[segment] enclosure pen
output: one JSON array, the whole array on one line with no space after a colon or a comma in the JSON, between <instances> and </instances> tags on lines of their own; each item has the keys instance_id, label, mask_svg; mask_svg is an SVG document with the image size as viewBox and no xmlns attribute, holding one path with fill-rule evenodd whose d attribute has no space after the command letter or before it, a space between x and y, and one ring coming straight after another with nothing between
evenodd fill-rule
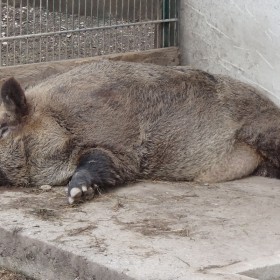
<instances>
[{"instance_id":1,"label":"enclosure pen","mask_svg":"<svg viewBox=\"0 0 280 280\"><path fill-rule=\"evenodd\" d=\"M176 46L178 41L178 31L177 0L49 0L0 0L0 66L4 66L61 60L132 51L138 51L172 46Z\"/></svg>"}]
</instances>

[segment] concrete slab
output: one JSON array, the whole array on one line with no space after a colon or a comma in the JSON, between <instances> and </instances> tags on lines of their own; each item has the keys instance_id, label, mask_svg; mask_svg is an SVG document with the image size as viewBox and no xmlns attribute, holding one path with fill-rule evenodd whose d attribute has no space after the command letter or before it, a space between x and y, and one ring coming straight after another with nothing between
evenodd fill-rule
<instances>
[{"instance_id":1,"label":"concrete slab","mask_svg":"<svg viewBox=\"0 0 280 280\"><path fill-rule=\"evenodd\" d=\"M90 202L73 207L67 205L63 188L53 188L49 191L29 189L2 189L0 211L0 266L23 272L38 279L82 280L101 279L161 279L165 280L186 279L279 279L280 275L280 181L256 177L220 184L202 185L187 183L140 182L102 195ZM261 274L256 268L266 268Z\"/></svg>"}]
</instances>

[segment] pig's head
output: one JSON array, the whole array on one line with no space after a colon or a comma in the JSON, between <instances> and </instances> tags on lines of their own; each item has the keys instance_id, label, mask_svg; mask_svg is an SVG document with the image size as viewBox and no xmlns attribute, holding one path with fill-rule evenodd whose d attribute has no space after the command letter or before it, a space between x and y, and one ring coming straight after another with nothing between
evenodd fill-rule
<instances>
[{"instance_id":1,"label":"pig's head","mask_svg":"<svg viewBox=\"0 0 280 280\"><path fill-rule=\"evenodd\" d=\"M19 83L14 78L10 78L2 84L1 94L0 117L0 185L18 185L27 184L27 165L23 139L21 133L17 133L19 127L21 127L24 120L28 113L28 109L25 94Z\"/></svg>"},{"instance_id":2,"label":"pig's head","mask_svg":"<svg viewBox=\"0 0 280 280\"><path fill-rule=\"evenodd\" d=\"M25 94L19 83L13 78L9 78L2 86L1 93L0 117L0 138L6 137L9 133L23 121L23 117L28 114L28 108L26 100Z\"/></svg>"}]
</instances>

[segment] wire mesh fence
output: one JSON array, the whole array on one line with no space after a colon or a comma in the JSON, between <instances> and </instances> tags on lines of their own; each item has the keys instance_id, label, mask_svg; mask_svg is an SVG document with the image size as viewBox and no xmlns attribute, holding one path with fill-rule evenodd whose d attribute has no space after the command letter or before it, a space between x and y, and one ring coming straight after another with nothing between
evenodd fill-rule
<instances>
[{"instance_id":1,"label":"wire mesh fence","mask_svg":"<svg viewBox=\"0 0 280 280\"><path fill-rule=\"evenodd\" d=\"M0 0L0 66L4 66L60 60L132 51L137 51L177 45L178 37L177 0Z\"/></svg>"}]
</instances>

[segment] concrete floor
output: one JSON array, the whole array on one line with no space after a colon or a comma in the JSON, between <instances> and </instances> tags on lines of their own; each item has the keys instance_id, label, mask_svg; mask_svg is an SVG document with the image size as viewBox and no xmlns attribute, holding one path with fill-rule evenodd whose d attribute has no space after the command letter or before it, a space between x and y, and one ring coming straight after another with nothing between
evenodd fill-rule
<instances>
[{"instance_id":1,"label":"concrete floor","mask_svg":"<svg viewBox=\"0 0 280 280\"><path fill-rule=\"evenodd\" d=\"M190 183L141 182L115 190L100 196L91 201L74 207L67 205L64 188L53 188L47 192L36 189L2 189L0 211L0 266L23 272L38 279L48 280L55 279L63 280L136 279L151 280L196 279L248 279L271 280L280 279L280 181L256 177L220 184L201 185Z\"/></svg>"}]
</instances>

